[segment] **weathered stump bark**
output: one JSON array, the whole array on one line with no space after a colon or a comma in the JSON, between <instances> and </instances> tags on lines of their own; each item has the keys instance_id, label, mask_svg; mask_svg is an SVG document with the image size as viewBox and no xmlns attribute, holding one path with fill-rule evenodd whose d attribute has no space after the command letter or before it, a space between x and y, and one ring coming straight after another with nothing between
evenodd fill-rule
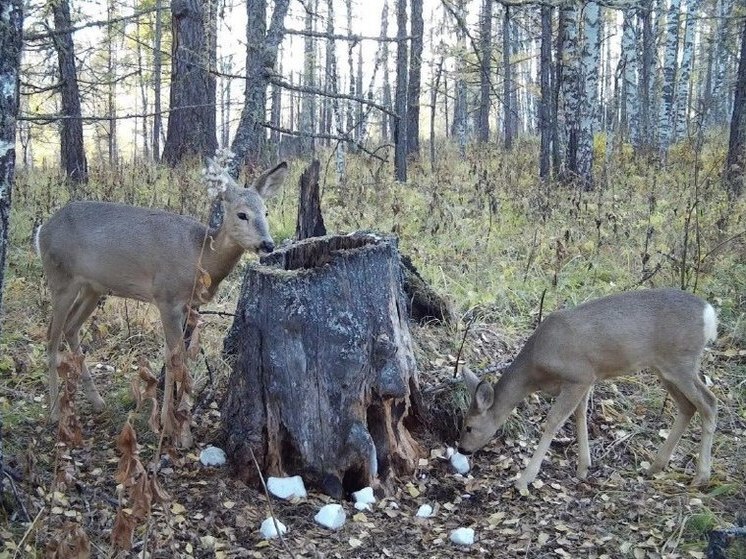
<instances>
[{"instance_id":1,"label":"weathered stump bark","mask_svg":"<svg viewBox=\"0 0 746 559\"><path fill-rule=\"evenodd\" d=\"M327 234L321 210L319 187L319 178L320 164L318 160L314 160L308 168L302 174L299 182L300 194L296 226L296 239L300 240L312 237L319 237Z\"/></svg>"},{"instance_id":2,"label":"weathered stump bark","mask_svg":"<svg viewBox=\"0 0 746 559\"><path fill-rule=\"evenodd\" d=\"M401 271L395 239L359 233L351 235L313 238L294 243L267 256L247 269L233 326L225 341L225 351L233 366L222 411L226 448L238 476L250 482L257 477L251 451L267 475L301 475L335 497L413 470L422 451L409 432L419 394L418 379L401 287Z\"/></svg>"}]
</instances>

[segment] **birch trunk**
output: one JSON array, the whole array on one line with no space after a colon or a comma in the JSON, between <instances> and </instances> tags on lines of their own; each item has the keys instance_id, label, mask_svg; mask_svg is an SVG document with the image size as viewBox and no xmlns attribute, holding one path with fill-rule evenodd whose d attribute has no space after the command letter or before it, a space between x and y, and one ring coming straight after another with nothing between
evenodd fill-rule
<instances>
[{"instance_id":1,"label":"birch trunk","mask_svg":"<svg viewBox=\"0 0 746 559\"><path fill-rule=\"evenodd\" d=\"M636 10L629 9L624 12L621 57L623 71L622 75L623 79L622 86L623 90L621 102L620 131L622 140L628 140L634 145L639 145L639 109L638 84L638 62L637 49L638 43L636 23Z\"/></svg>"},{"instance_id":2,"label":"birch trunk","mask_svg":"<svg viewBox=\"0 0 746 559\"><path fill-rule=\"evenodd\" d=\"M687 124L688 120L690 99L689 100L690 81L693 63L694 53L694 39L696 31L699 2L698 0L687 0L687 11L683 44L682 57L680 71L677 82L676 105L676 113L674 119L674 127L672 137L673 142L687 134Z\"/></svg>"},{"instance_id":3,"label":"birch trunk","mask_svg":"<svg viewBox=\"0 0 746 559\"><path fill-rule=\"evenodd\" d=\"M659 149L662 155L667 151L673 136L673 121L675 116L674 105L676 82L676 72L679 41L680 0L671 0L668 13L665 54L662 71L663 75L662 99L658 121L659 137Z\"/></svg>"},{"instance_id":4,"label":"birch trunk","mask_svg":"<svg viewBox=\"0 0 746 559\"><path fill-rule=\"evenodd\" d=\"M639 75L638 96L640 102L639 133L637 148L644 150L651 150L654 144L652 120L652 92L653 83L652 74L656 60L655 51L655 36L653 32L652 20L653 16L652 9L652 0L647 0L640 11L640 15L642 27L642 57Z\"/></svg>"},{"instance_id":5,"label":"birch trunk","mask_svg":"<svg viewBox=\"0 0 746 559\"><path fill-rule=\"evenodd\" d=\"M566 179L575 179L578 175L578 149L580 133L580 114L581 102L580 71L578 41L577 11L575 4L571 3L560 8L561 16L563 46L562 89L564 104L564 123L567 136L565 165L564 167Z\"/></svg>"},{"instance_id":6,"label":"birch trunk","mask_svg":"<svg viewBox=\"0 0 746 559\"><path fill-rule=\"evenodd\" d=\"M6 267L6 258L8 246L8 231L16 158L16 120L18 112L20 95L20 67L22 47L23 21L23 0L9 0L0 11L0 216L0 311L1 313L4 287L4 274ZM0 468L1 466L2 449L0 446ZM0 334L2 327L2 321L0 321ZM1 490L4 482L0 482Z\"/></svg>"},{"instance_id":7,"label":"birch trunk","mask_svg":"<svg viewBox=\"0 0 746 559\"><path fill-rule=\"evenodd\" d=\"M502 47L503 53L503 86L504 140L506 149L511 150L515 132L514 125L514 118L515 108L512 103L513 99L513 70L510 58L510 9L508 4L504 4L504 8L503 27L502 31L503 35Z\"/></svg>"},{"instance_id":8,"label":"birch trunk","mask_svg":"<svg viewBox=\"0 0 746 559\"><path fill-rule=\"evenodd\" d=\"M388 41L384 40L381 46L382 51L383 73L383 104L387 109L392 109L392 95L389 65L389 45ZM393 119L386 113L382 113L381 120L381 138L382 142L388 142L393 140ZM381 31L380 35L382 39L388 38L389 7L388 0L384 0L381 18Z\"/></svg>"},{"instance_id":9,"label":"birch trunk","mask_svg":"<svg viewBox=\"0 0 746 559\"><path fill-rule=\"evenodd\" d=\"M585 85L579 84L578 91L579 97L579 127L580 133L578 143L578 175L583 189L587 191L592 190L594 186L592 169L593 165L593 147L595 116L598 103L598 69L600 65L600 35L599 31L600 7L597 2L587 2L582 13L584 18L581 68L584 78Z\"/></svg>"},{"instance_id":10,"label":"birch trunk","mask_svg":"<svg viewBox=\"0 0 746 559\"><path fill-rule=\"evenodd\" d=\"M162 60L161 44L162 40L162 0L155 0L155 25L153 41L153 110L154 114L153 118L152 139L152 154L155 161L160 160L160 137L162 126L161 103L161 88L162 78L161 74Z\"/></svg>"}]
</instances>

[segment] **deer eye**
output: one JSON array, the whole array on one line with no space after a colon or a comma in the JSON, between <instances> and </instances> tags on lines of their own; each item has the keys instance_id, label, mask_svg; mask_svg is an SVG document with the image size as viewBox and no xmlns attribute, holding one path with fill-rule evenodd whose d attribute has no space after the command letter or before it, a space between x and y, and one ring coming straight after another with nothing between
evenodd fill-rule
<instances>
[{"instance_id":1,"label":"deer eye","mask_svg":"<svg viewBox=\"0 0 746 559\"><path fill-rule=\"evenodd\" d=\"M246 213L244 212L240 212L236 214L239 219L247 221L248 219L248 217Z\"/></svg>"}]
</instances>

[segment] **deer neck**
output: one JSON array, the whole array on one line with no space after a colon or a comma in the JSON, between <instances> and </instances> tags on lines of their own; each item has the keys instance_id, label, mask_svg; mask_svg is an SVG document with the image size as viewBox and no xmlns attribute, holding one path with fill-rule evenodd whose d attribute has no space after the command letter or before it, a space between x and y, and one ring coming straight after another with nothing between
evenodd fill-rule
<instances>
[{"instance_id":1,"label":"deer neck","mask_svg":"<svg viewBox=\"0 0 746 559\"><path fill-rule=\"evenodd\" d=\"M219 228L210 230L206 238L202 254L202 267L210 276L211 284L209 290L211 294L216 290L219 284L231 271L235 266L245 250L226 234L224 227Z\"/></svg>"},{"instance_id":2,"label":"deer neck","mask_svg":"<svg viewBox=\"0 0 746 559\"><path fill-rule=\"evenodd\" d=\"M494 387L495 400L491 410L494 419L498 427L504 424L513 409L531 393L534 391L529 384L528 376L524 368L525 364L520 353L513 362L506 368Z\"/></svg>"}]
</instances>

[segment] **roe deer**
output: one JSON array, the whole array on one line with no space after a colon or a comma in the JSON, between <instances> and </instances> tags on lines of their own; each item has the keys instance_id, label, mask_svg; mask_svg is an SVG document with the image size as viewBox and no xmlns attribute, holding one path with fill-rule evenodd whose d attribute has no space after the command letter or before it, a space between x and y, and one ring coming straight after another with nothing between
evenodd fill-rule
<instances>
[{"instance_id":1,"label":"roe deer","mask_svg":"<svg viewBox=\"0 0 746 559\"><path fill-rule=\"evenodd\" d=\"M473 372L464 367L464 379L472 395L459 444L460 452L471 453L487 444L518 403L539 389L557 397L547 416L544 432L529 463L516 482L516 487L523 493L537 475L552 439L574 410L579 450L577 478L585 478L591 463L586 420L589 391L596 381L648 368L656 372L678 407L678 414L667 438L649 471L653 473L663 469L695 412L699 411L702 424L701 445L693 485L705 485L710 478L712 445L717 415L717 399L698 376L700 360L706 343L717 337L717 319L713 307L702 299L683 291L665 288L626 292L594 300L570 309L552 313L542 322L495 384L480 380Z\"/></svg>"},{"instance_id":2,"label":"roe deer","mask_svg":"<svg viewBox=\"0 0 746 559\"><path fill-rule=\"evenodd\" d=\"M114 203L87 201L70 203L59 210L37 231L36 244L50 291L52 310L48 331L49 404L52 421L58 418L58 379L59 347L63 334L74 354L81 354L79 330L105 294L154 303L159 311L165 336L167 360L164 399L161 415L164 431L171 435L167 418L175 385L168 359L174 354L179 361L184 350L183 327L189 311L212 298L221 282L233 269L245 251L270 253L275 247L269 231L264 200L277 193L288 173L287 163L283 162L259 177L251 187L241 188L225 171L210 160L208 165L212 180L220 185L218 190L224 211L223 223L216 229L211 229L190 217L169 212ZM85 364L82 369L83 386L87 396L98 412L105 405ZM187 424L183 441L175 441L181 446L192 446Z\"/></svg>"}]
</instances>

